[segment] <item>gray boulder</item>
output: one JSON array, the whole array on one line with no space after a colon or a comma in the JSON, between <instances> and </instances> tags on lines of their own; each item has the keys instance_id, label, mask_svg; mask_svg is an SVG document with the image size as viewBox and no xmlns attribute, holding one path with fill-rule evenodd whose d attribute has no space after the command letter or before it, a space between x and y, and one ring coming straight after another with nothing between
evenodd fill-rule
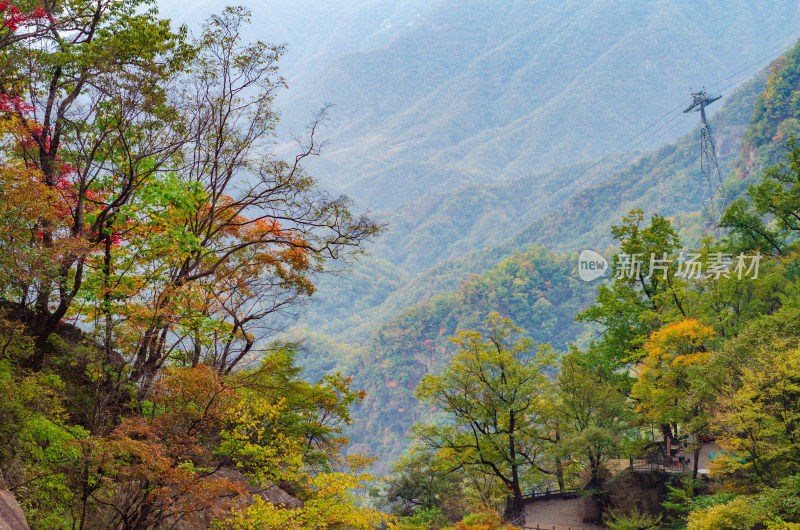
<instances>
[{"instance_id":1,"label":"gray boulder","mask_svg":"<svg viewBox=\"0 0 800 530\"><path fill-rule=\"evenodd\" d=\"M24 514L15 498L7 488L2 472L0 472L0 530L30 530Z\"/></svg>"}]
</instances>

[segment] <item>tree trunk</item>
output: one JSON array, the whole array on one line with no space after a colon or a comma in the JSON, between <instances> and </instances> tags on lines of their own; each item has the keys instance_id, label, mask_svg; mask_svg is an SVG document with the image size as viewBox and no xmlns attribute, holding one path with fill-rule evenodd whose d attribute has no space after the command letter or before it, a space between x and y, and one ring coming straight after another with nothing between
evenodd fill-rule
<instances>
[{"instance_id":1,"label":"tree trunk","mask_svg":"<svg viewBox=\"0 0 800 530\"><path fill-rule=\"evenodd\" d=\"M524 524L524 509L523 494L521 488L519 477L518 468L516 465L512 465L512 477L513 483L512 485L514 497L512 504L512 512L514 524Z\"/></svg>"},{"instance_id":2,"label":"tree trunk","mask_svg":"<svg viewBox=\"0 0 800 530\"><path fill-rule=\"evenodd\" d=\"M556 456L555 458L556 470L556 474L559 490L563 493L565 489L564 476L563 463L560 457ZM558 424L556 422L555 435L555 444L557 448L561 440L560 436L560 432L558 428Z\"/></svg>"},{"instance_id":3,"label":"tree trunk","mask_svg":"<svg viewBox=\"0 0 800 530\"><path fill-rule=\"evenodd\" d=\"M563 464L560 458L556 457L556 476L559 488L559 491L563 493L565 489L564 474L563 468Z\"/></svg>"},{"instance_id":4,"label":"tree trunk","mask_svg":"<svg viewBox=\"0 0 800 530\"><path fill-rule=\"evenodd\" d=\"M520 493L515 493L513 504L513 511L515 524L521 525L525 525L525 509L521 491Z\"/></svg>"},{"instance_id":5,"label":"tree trunk","mask_svg":"<svg viewBox=\"0 0 800 530\"><path fill-rule=\"evenodd\" d=\"M105 236L104 247L104 259L102 268L103 276L103 308L105 329L104 338L104 360L106 364L110 363L112 358L113 336L112 300L111 289L111 248L112 244L110 234L111 228L107 227L108 232Z\"/></svg>"},{"instance_id":6,"label":"tree trunk","mask_svg":"<svg viewBox=\"0 0 800 530\"><path fill-rule=\"evenodd\" d=\"M603 482L601 477L600 470L601 460L590 453L589 457L591 478L589 484L592 489L600 492L603 486Z\"/></svg>"},{"instance_id":7,"label":"tree trunk","mask_svg":"<svg viewBox=\"0 0 800 530\"><path fill-rule=\"evenodd\" d=\"M672 427L668 424L661 424L661 430L664 437L664 453L665 461L667 468L671 467L672 463L671 456L671 444L673 436L672 435Z\"/></svg>"},{"instance_id":8,"label":"tree trunk","mask_svg":"<svg viewBox=\"0 0 800 530\"><path fill-rule=\"evenodd\" d=\"M513 491L508 500L504 517L506 521L518 526L524 525L525 521L525 507L521 491L518 484L512 487Z\"/></svg>"}]
</instances>

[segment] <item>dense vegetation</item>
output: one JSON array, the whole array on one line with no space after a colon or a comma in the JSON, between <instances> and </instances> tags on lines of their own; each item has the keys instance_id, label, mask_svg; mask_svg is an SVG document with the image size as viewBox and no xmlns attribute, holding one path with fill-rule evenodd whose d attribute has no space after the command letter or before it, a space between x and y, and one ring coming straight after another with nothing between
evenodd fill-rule
<instances>
[{"instance_id":1,"label":"dense vegetation","mask_svg":"<svg viewBox=\"0 0 800 530\"><path fill-rule=\"evenodd\" d=\"M249 14L236 7L210 18L196 39L162 19L145 2L68 0L63 2L0 4L0 246L0 470L9 489L19 498L33 528L243 528L372 527L386 515L359 505L351 492L371 478L362 471L369 461L364 455L345 455L342 428L350 422L350 407L364 397L342 376L330 375L313 384L300 380L292 345L268 342L278 317L314 292L309 276L326 268L331 260L351 254L379 230L372 221L353 212L348 198L327 195L302 169L299 162L318 151L313 129L293 162L279 160L268 150L276 119L271 102L283 83L275 71L282 47L239 41Z\"/></svg>"},{"instance_id":2,"label":"dense vegetation","mask_svg":"<svg viewBox=\"0 0 800 530\"><path fill-rule=\"evenodd\" d=\"M317 115L295 158L285 161L271 151L277 116L273 100L285 84L276 69L284 47L240 40L249 11L232 7L210 18L196 37L162 19L145 1L67 0L0 4L0 404L0 477L19 500L33 528L406 528L497 528L523 518L523 495L533 488L584 488L600 505L610 528L797 528L800 523L800 314L800 148L794 138L800 115L800 44L730 101L715 123L724 160L732 160L740 136L744 146L727 179L723 238L702 237L694 207L693 136L635 163L606 182L580 192L565 207L539 220L514 240L456 264L409 307L382 321L380 312L359 324L353 345L332 339L313 318L293 331L306 346L274 338L287 319L314 293L321 274L346 267L382 231L380 224L356 212L347 196L331 196L302 167L319 152L318 129L327 109ZM425 231L390 238L385 246L436 246L424 233L442 231L448 255L475 240L505 204L521 214L540 188L519 192L532 179L553 186L580 166L482 189L465 185L451 197L426 198L393 219L424 211ZM606 494L616 459L639 454L660 439L681 440L694 453L692 473L674 482L658 514L619 510ZM412 278L398 271L398 261L425 267L441 259L399 251L356 264L361 279L375 273L382 283L355 281L328 302L334 310L371 311ZM595 284L577 279L576 247L590 241L610 242L611 277ZM416 450L396 459L386 482L373 485L371 499L356 494L371 482L369 450L383 456L379 472L406 448L410 431ZM723 452L711 464L712 483L697 481L700 445L713 438ZM481 216L444 216L474 198ZM704 262L706 274L687 275L687 253ZM634 270L624 256L653 254L669 263L645 260ZM558 233L562 255L534 242L552 242ZM462 271L480 271L458 283Z\"/></svg>"},{"instance_id":3,"label":"dense vegetation","mask_svg":"<svg viewBox=\"0 0 800 530\"><path fill-rule=\"evenodd\" d=\"M460 516L457 498L481 497L497 508L504 493L511 498L504 511L513 522L524 518L523 494L549 485L558 489L580 486L602 507L608 528L742 529L797 528L800 523L800 453L797 448L800 431L800 330L797 323L800 310L798 224L784 224L782 214L800 215L800 148L790 141L785 163L768 169L760 183L749 187L746 200L726 212L725 225L731 229L721 241L706 239L697 254L704 267L701 274L688 274L681 254L687 251L668 219L656 215L646 222L640 209L630 212L611 232L620 247L612 262L612 280L598 285L596 301L577 315L579 320L597 323L602 332L583 346L558 355L551 345L525 337L521 329L497 314L490 314L483 332L461 331L453 339L455 350L442 369L423 376L414 394L436 414L420 418L412 431L418 445L411 457L399 460L377 498L400 508L400 528L446 528L453 512ZM616 474L609 461L639 454L661 439L681 444L692 453L689 473L672 481L670 492L656 513L625 512L606 496L606 486ZM710 481L697 481L702 441L714 440L720 451L710 463ZM407 476L423 464L437 480L421 491L410 487ZM668 257L667 262L644 261L638 269L629 269L623 257L639 253ZM713 265L717 255L734 258L722 267ZM761 237L767 232L776 246Z\"/></svg>"}]
</instances>

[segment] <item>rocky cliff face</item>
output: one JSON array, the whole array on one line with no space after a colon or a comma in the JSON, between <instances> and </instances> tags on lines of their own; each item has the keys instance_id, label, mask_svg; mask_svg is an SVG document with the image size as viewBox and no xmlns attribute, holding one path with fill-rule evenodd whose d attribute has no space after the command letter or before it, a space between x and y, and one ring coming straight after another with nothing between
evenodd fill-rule
<instances>
[{"instance_id":1,"label":"rocky cliff face","mask_svg":"<svg viewBox=\"0 0 800 530\"><path fill-rule=\"evenodd\" d=\"M666 497L667 489L668 473L661 471L652 471L644 472L625 470L617 475L606 484L609 504L615 509L625 514L631 514L635 510L641 513L655 515L661 513L662 509L661 504Z\"/></svg>"},{"instance_id":2,"label":"rocky cliff face","mask_svg":"<svg viewBox=\"0 0 800 530\"><path fill-rule=\"evenodd\" d=\"M29 530L29 526L21 509L15 498L7 488L1 471L0 473L0 530Z\"/></svg>"}]
</instances>

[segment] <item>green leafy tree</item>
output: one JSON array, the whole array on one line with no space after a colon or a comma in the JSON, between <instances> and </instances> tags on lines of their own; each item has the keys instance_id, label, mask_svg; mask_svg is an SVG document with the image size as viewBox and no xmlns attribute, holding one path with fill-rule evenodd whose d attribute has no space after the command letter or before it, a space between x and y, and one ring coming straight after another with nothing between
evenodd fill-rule
<instances>
[{"instance_id":1,"label":"green leafy tree","mask_svg":"<svg viewBox=\"0 0 800 530\"><path fill-rule=\"evenodd\" d=\"M631 430L634 417L631 401L620 392L616 385L602 377L597 371L587 367L578 350L573 349L560 360L558 374L553 383L554 387L550 407L559 432L556 448L561 459L569 459L581 468L589 471L591 486L596 489L602 489L603 478L602 469L608 460L619 457L624 451L626 436Z\"/></svg>"},{"instance_id":2,"label":"green leafy tree","mask_svg":"<svg viewBox=\"0 0 800 530\"><path fill-rule=\"evenodd\" d=\"M667 494L665 499L661 504L665 511L664 515L666 527L675 530L681 530L685 529L687 516L693 511L699 509L699 503L705 503L709 502L708 496L697 496L696 494L700 489L702 483L696 479L691 478L685 475L677 476L673 475L667 483Z\"/></svg>"},{"instance_id":3,"label":"green leafy tree","mask_svg":"<svg viewBox=\"0 0 800 530\"><path fill-rule=\"evenodd\" d=\"M652 515L639 512L637 508L630 513L624 513L616 511L612 511L607 514L604 520L606 527L612 530L655 530L661 527L661 521L662 517L659 515Z\"/></svg>"},{"instance_id":4,"label":"green leafy tree","mask_svg":"<svg viewBox=\"0 0 800 530\"><path fill-rule=\"evenodd\" d=\"M520 329L494 313L486 323L489 330L485 336L473 331L460 331L453 340L458 350L450 363L438 375L425 375L416 391L419 399L436 407L446 415L446 423L438 425L415 425L414 434L423 444L451 455L459 468L465 467L498 477L507 487L512 498L511 517L517 518L523 515L523 482L547 472L546 455L539 429L542 406L541 400L547 384L546 369L553 364L553 350L548 344L536 345L520 335Z\"/></svg>"},{"instance_id":5,"label":"green leafy tree","mask_svg":"<svg viewBox=\"0 0 800 530\"><path fill-rule=\"evenodd\" d=\"M797 350L800 345L800 321L798 309L785 307L771 315L765 315L752 321L736 336L715 347L701 367L702 379L716 397L709 409L710 429L728 456L714 461L714 474L739 489L749 490L773 486L798 467L795 427L795 398Z\"/></svg>"},{"instance_id":6,"label":"green leafy tree","mask_svg":"<svg viewBox=\"0 0 800 530\"><path fill-rule=\"evenodd\" d=\"M440 508L428 508L419 510L412 515L400 518L396 525L392 526L393 530L436 530L449 527L449 522Z\"/></svg>"},{"instance_id":7,"label":"green leafy tree","mask_svg":"<svg viewBox=\"0 0 800 530\"><path fill-rule=\"evenodd\" d=\"M592 306L578 314L578 321L597 323L602 327L602 338L592 343L586 356L590 363L601 367L609 378L620 369L639 359L642 355L641 349L650 334L675 313L686 316L682 294L686 284L677 275L677 260L680 243L677 233L666 218L654 214L647 226L643 226L644 216L642 210L633 210L623 218L623 224L612 227L613 238L620 243L619 253L615 255L611 268L614 283L598 286L596 302ZM622 375L622 382L631 381Z\"/></svg>"},{"instance_id":8,"label":"green leafy tree","mask_svg":"<svg viewBox=\"0 0 800 530\"><path fill-rule=\"evenodd\" d=\"M800 150L794 137L787 142L786 160L765 170L759 183L750 185L747 191L747 198L742 197L733 202L726 211L720 222L721 226L730 229L729 240L731 245L738 250L758 250L765 253L782 255L787 252L787 246L795 241L800 228L800 169Z\"/></svg>"},{"instance_id":9,"label":"green leafy tree","mask_svg":"<svg viewBox=\"0 0 800 530\"><path fill-rule=\"evenodd\" d=\"M758 360L743 368L741 379L723 385L718 410L712 422L719 435L719 444L725 449L729 456L722 459L722 473L754 479L759 484L775 487L779 480L789 475L800 473L800 352L796 349L780 349L769 351L760 350Z\"/></svg>"},{"instance_id":10,"label":"green leafy tree","mask_svg":"<svg viewBox=\"0 0 800 530\"><path fill-rule=\"evenodd\" d=\"M449 469L449 463L437 457L436 451L418 450L397 460L392 467L392 471L380 488L373 493L382 504L390 507L392 515L408 517L421 512L436 510L443 516L446 505L455 503L463 495L461 485L462 477Z\"/></svg>"},{"instance_id":11,"label":"green leafy tree","mask_svg":"<svg viewBox=\"0 0 800 530\"><path fill-rule=\"evenodd\" d=\"M258 367L231 374L232 384L238 387L243 399L258 398L273 403L281 403L281 412L275 421L274 430L275 436L288 437L302 441L300 449L306 466L318 471L335 469L339 463L339 454L346 450L349 440L343 433L344 429L351 424L351 408L363 400L364 392L351 389L352 378L344 378L338 373L324 376L314 384L301 377L303 369L295 365L296 345L286 344L279 347L273 347L272 351L262 359Z\"/></svg>"}]
</instances>

